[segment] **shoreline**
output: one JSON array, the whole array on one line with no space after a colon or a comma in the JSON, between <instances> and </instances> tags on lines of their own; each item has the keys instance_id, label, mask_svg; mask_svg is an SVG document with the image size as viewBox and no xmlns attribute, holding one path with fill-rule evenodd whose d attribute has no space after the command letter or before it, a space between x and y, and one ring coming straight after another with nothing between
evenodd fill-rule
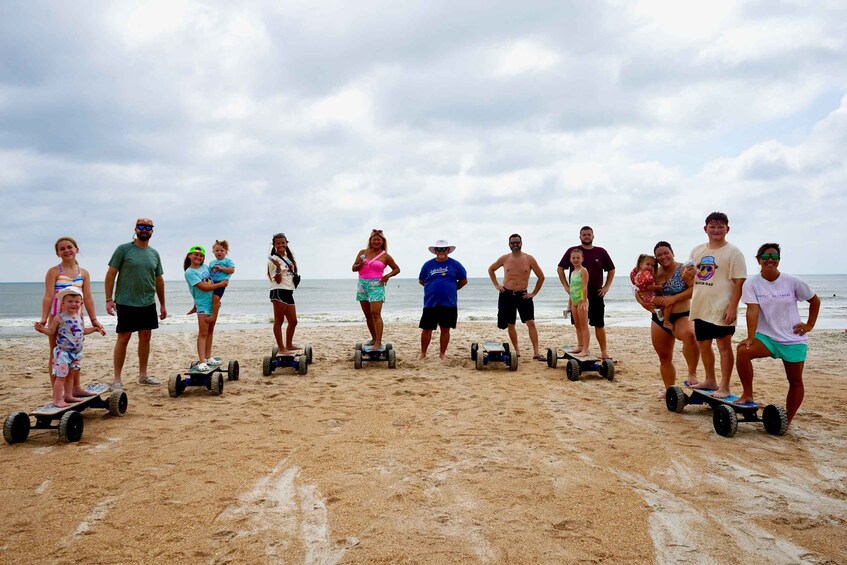
<instances>
[{"instance_id":1,"label":"shoreline","mask_svg":"<svg viewBox=\"0 0 847 565\"><path fill-rule=\"evenodd\" d=\"M435 358L436 334L427 360L417 360L420 332L414 324L393 324L385 334L399 355L396 371L381 363L353 369L353 341L360 341L365 326L298 328L297 341L314 347L314 363L304 377L284 368L262 377L260 364L272 345L271 328L221 331L214 353L240 362L240 380L226 382L222 396L211 396L202 386L170 399L166 386L146 387L134 383L136 338L131 342L124 376L130 407L121 419L92 410L84 412L85 431L80 443L60 444L54 431L33 430L25 443L0 446L0 463L8 470L0 497L9 519L0 524L0 555L5 562L99 562L109 547L109 562L269 562L434 562L717 561L842 562L847 554L847 540L840 534L847 519L847 448L842 439L847 410L843 365L847 344L843 331L814 331L805 372L806 398L786 436L770 436L757 424L741 424L734 438L722 438L713 431L710 411L693 405L680 414L669 412L656 394L662 386L647 330L623 327L609 333L610 352L618 360L613 382L591 373L569 382L562 366L550 369L524 349L517 372L493 365L476 371L470 358L470 342L508 339L489 323L463 323L453 332L446 362ZM49 402L45 337L36 335L0 340L7 375L0 383L0 409L4 414ZM150 373L164 380L187 367L195 339L193 330L153 334ZM754 363L756 394L759 401L783 404L787 386L780 362L770 359ZM110 378L114 335L87 338L83 382ZM539 326L541 348L573 342L573 329ZM520 344L529 345L525 327L518 326ZM681 376L684 365L677 343L676 368Z\"/></svg>"}]
</instances>

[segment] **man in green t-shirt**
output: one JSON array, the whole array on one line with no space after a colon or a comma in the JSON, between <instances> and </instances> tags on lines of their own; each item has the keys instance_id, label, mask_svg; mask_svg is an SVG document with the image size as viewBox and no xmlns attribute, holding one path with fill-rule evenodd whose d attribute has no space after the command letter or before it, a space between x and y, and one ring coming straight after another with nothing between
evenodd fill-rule
<instances>
[{"instance_id":1,"label":"man in green t-shirt","mask_svg":"<svg viewBox=\"0 0 847 565\"><path fill-rule=\"evenodd\" d=\"M110 315L117 313L118 320L116 330L117 338L113 359L115 375L112 390L122 388L121 375L126 356L127 348L133 332L138 332L139 384L160 385L159 380L147 374L147 369L152 331L158 327L155 298L159 297L160 309L159 318L163 320L167 317L165 302L165 290L161 260L157 251L148 245L153 233L153 221L148 218L139 218L136 223L133 241L118 246L111 258L105 278L106 312Z\"/></svg>"}]
</instances>

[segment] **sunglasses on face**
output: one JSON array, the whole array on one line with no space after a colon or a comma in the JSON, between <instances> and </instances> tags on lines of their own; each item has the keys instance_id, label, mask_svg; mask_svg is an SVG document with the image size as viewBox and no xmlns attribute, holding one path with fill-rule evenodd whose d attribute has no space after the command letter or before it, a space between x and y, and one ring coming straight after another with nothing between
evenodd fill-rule
<instances>
[{"instance_id":1,"label":"sunglasses on face","mask_svg":"<svg viewBox=\"0 0 847 565\"><path fill-rule=\"evenodd\" d=\"M448 251L448 248L446 247L436 247L434 248L436 252L444 252Z\"/></svg>"},{"instance_id":2,"label":"sunglasses on face","mask_svg":"<svg viewBox=\"0 0 847 565\"><path fill-rule=\"evenodd\" d=\"M764 261L769 259L778 260L780 259L780 254L778 253L762 253L759 257L760 259Z\"/></svg>"},{"instance_id":3,"label":"sunglasses on face","mask_svg":"<svg viewBox=\"0 0 847 565\"><path fill-rule=\"evenodd\" d=\"M138 224L137 226L136 224L136 229L140 231L153 231L154 226L150 225L142 224Z\"/></svg>"}]
</instances>

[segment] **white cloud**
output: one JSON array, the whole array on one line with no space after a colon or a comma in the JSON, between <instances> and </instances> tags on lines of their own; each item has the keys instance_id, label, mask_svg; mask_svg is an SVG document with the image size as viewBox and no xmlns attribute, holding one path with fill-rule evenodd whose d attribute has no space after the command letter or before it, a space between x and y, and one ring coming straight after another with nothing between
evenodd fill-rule
<instances>
[{"instance_id":1,"label":"white cloud","mask_svg":"<svg viewBox=\"0 0 847 565\"><path fill-rule=\"evenodd\" d=\"M17 4L6 8L0 32L0 195L9 220L0 235L0 255L6 280L39 280L51 260L50 245L69 228L55 219L57 201L76 220L71 225L91 264L104 265L114 246L128 238L134 217L147 214L157 220L156 246L170 264L179 265L186 244L226 237L245 272L260 272L269 234L283 229L295 243L301 265L316 277L348 277L350 261L373 225L387 229L393 252L409 275L435 235L457 241L472 275L481 277L511 232L519 231L549 274L583 223L594 225L598 239L624 267L659 239L670 239L681 255L702 239L702 218L716 208L730 213L733 240L748 250L788 225L803 235L802 262L787 258L784 267L797 272L846 272L847 260L826 256L827 242L845 232L838 222L846 213L847 110L831 101L847 93L847 10L836 3L809 6L736 2L540 3L513 4L424 2L394 3L237 3L184 1L177 3L111 3L98 13L60 5Z\"/></svg>"}]
</instances>

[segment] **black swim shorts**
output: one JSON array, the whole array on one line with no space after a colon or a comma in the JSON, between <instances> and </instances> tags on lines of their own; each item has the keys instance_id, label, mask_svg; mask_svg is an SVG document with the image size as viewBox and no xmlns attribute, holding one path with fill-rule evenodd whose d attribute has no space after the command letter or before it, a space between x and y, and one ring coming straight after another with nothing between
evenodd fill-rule
<instances>
[{"instance_id":1,"label":"black swim shorts","mask_svg":"<svg viewBox=\"0 0 847 565\"><path fill-rule=\"evenodd\" d=\"M158 328L158 317L155 303L142 307L136 307L116 304L117 320L116 333L129 333L141 330L152 330Z\"/></svg>"},{"instance_id":2,"label":"black swim shorts","mask_svg":"<svg viewBox=\"0 0 847 565\"><path fill-rule=\"evenodd\" d=\"M515 325L518 313L520 317L522 323L534 320L534 304L532 298L523 298L523 295L527 293L527 290L511 291L513 290L505 289L500 293L498 301L498 318L497 327L500 329L505 329L510 325Z\"/></svg>"},{"instance_id":3,"label":"black swim shorts","mask_svg":"<svg viewBox=\"0 0 847 565\"><path fill-rule=\"evenodd\" d=\"M425 330L433 330L437 327L446 328L456 328L458 311L457 307L443 306L436 306L434 307L424 308L420 319L419 328Z\"/></svg>"},{"instance_id":4,"label":"black swim shorts","mask_svg":"<svg viewBox=\"0 0 847 565\"><path fill-rule=\"evenodd\" d=\"M731 336L735 333L735 326L720 326L698 319L694 319L695 337L697 341L705 341L724 337Z\"/></svg>"}]
</instances>

